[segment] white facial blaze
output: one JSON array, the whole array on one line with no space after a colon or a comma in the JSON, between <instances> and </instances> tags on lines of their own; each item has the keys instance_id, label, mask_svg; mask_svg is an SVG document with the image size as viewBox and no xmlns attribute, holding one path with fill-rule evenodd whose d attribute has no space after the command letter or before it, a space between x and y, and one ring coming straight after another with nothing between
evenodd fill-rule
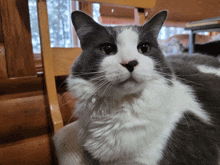
<instances>
[{"instance_id":1,"label":"white facial blaze","mask_svg":"<svg viewBox=\"0 0 220 165\"><path fill-rule=\"evenodd\" d=\"M101 68L100 71L104 71L105 75L107 81L114 82L115 82L115 84L124 82L129 79L130 79L131 77L132 81L128 81L121 86L120 85L120 90L117 88L115 89L121 91L122 95L136 92L141 90L144 86L143 84L150 80L151 78L158 74L154 73L154 61L150 58L144 55L139 53L137 49L139 37L139 34L131 29L125 29L120 33L118 35L116 39L117 49L118 50L116 54L108 57L105 57L101 64ZM134 67L134 69L132 73L128 71L129 70L125 67L121 65L125 64L129 64L127 63L134 60L138 61L138 65Z\"/></svg>"},{"instance_id":2,"label":"white facial blaze","mask_svg":"<svg viewBox=\"0 0 220 165\"><path fill-rule=\"evenodd\" d=\"M130 61L135 60L137 60L138 56L137 46L138 42L138 34L130 29L127 29L125 30L119 34L116 40L117 41L118 51L117 56L118 54L121 58L121 62L125 64L126 64Z\"/></svg>"}]
</instances>

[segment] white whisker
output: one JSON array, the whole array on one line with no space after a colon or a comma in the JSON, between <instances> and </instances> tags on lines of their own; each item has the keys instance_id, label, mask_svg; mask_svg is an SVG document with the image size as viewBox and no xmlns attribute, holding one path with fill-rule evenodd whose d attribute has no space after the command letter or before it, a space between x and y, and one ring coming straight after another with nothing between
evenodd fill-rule
<instances>
[{"instance_id":1,"label":"white whisker","mask_svg":"<svg viewBox=\"0 0 220 165\"><path fill-rule=\"evenodd\" d=\"M73 74L77 76L84 75L94 75L92 74L96 75L94 74L100 74L105 73L103 71L99 71L97 72L71 72L71 74Z\"/></svg>"}]
</instances>

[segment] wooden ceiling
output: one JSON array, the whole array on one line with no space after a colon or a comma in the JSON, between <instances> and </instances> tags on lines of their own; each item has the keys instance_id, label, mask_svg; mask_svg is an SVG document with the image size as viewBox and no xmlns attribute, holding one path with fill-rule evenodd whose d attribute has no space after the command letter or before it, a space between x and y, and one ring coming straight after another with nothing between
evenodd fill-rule
<instances>
[{"instance_id":1,"label":"wooden ceiling","mask_svg":"<svg viewBox=\"0 0 220 165\"><path fill-rule=\"evenodd\" d=\"M196 21L208 18L216 17L220 16L220 0L158 0L156 1L156 5L155 7L151 9L147 9L148 13L148 16L151 17L158 12L162 10L168 10L168 18L167 20L175 22L189 22Z\"/></svg>"},{"instance_id":2,"label":"wooden ceiling","mask_svg":"<svg viewBox=\"0 0 220 165\"><path fill-rule=\"evenodd\" d=\"M175 22L184 23L185 27L185 23L209 18L218 17L220 16L220 0L156 0L156 4L155 7L151 8L145 8L145 11L149 14L145 17L148 19L155 15L157 13L163 10L167 10L168 11L168 15L167 22ZM128 15L130 14L133 15L133 10L130 9L124 6L120 6L101 4L100 11L101 15L103 16L103 15L112 17L119 16L124 17L123 13ZM145 0L147 4L148 1L149 0ZM114 8L114 12L110 12L113 10ZM127 8L126 10L125 12L125 8ZM138 1L135 2L138 3Z\"/></svg>"}]
</instances>

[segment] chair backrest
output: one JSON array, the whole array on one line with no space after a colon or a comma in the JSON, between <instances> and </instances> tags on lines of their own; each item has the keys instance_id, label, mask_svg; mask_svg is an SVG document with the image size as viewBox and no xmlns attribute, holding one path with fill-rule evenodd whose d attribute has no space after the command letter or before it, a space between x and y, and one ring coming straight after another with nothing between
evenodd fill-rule
<instances>
[{"instance_id":1,"label":"chair backrest","mask_svg":"<svg viewBox=\"0 0 220 165\"><path fill-rule=\"evenodd\" d=\"M59 106L58 100L55 80L55 76L62 76L70 74L70 67L78 55L82 52L81 48L51 48L50 45L49 26L47 9L46 0L37 0L38 11L39 27L40 32L41 46L41 50L43 61L44 71L48 98L51 116L55 133L58 130L64 126L63 121ZM139 19L139 23L143 23L145 20L145 16L143 8L151 8L155 6L156 0L141 0L137 1L131 0L114 0L110 1L106 0L85 0L88 2L109 3L119 5L125 5L134 7L138 8L136 14L135 19Z\"/></svg>"}]
</instances>

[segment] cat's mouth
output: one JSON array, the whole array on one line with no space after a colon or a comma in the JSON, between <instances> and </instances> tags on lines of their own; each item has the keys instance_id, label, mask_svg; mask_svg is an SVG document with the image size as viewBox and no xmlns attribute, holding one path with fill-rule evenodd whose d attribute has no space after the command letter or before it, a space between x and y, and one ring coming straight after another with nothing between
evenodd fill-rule
<instances>
[{"instance_id":1,"label":"cat's mouth","mask_svg":"<svg viewBox=\"0 0 220 165\"><path fill-rule=\"evenodd\" d=\"M118 83L112 86L114 87L112 89L116 88L115 89L116 91L124 95L129 94L133 94L139 92L143 90L144 84L143 82L139 82L134 78L131 76L125 80Z\"/></svg>"},{"instance_id":2,"label":"cat's mouth","mask_svg":"<svg viewBox=\"0 0 220 165\"><path fill-rule=\"evenodd\" d=\"M131 75L129 78L124 81L123 81L117 84L120 86L123 85L127 83L138 83Z\"/></svg>"}]
</instances>

